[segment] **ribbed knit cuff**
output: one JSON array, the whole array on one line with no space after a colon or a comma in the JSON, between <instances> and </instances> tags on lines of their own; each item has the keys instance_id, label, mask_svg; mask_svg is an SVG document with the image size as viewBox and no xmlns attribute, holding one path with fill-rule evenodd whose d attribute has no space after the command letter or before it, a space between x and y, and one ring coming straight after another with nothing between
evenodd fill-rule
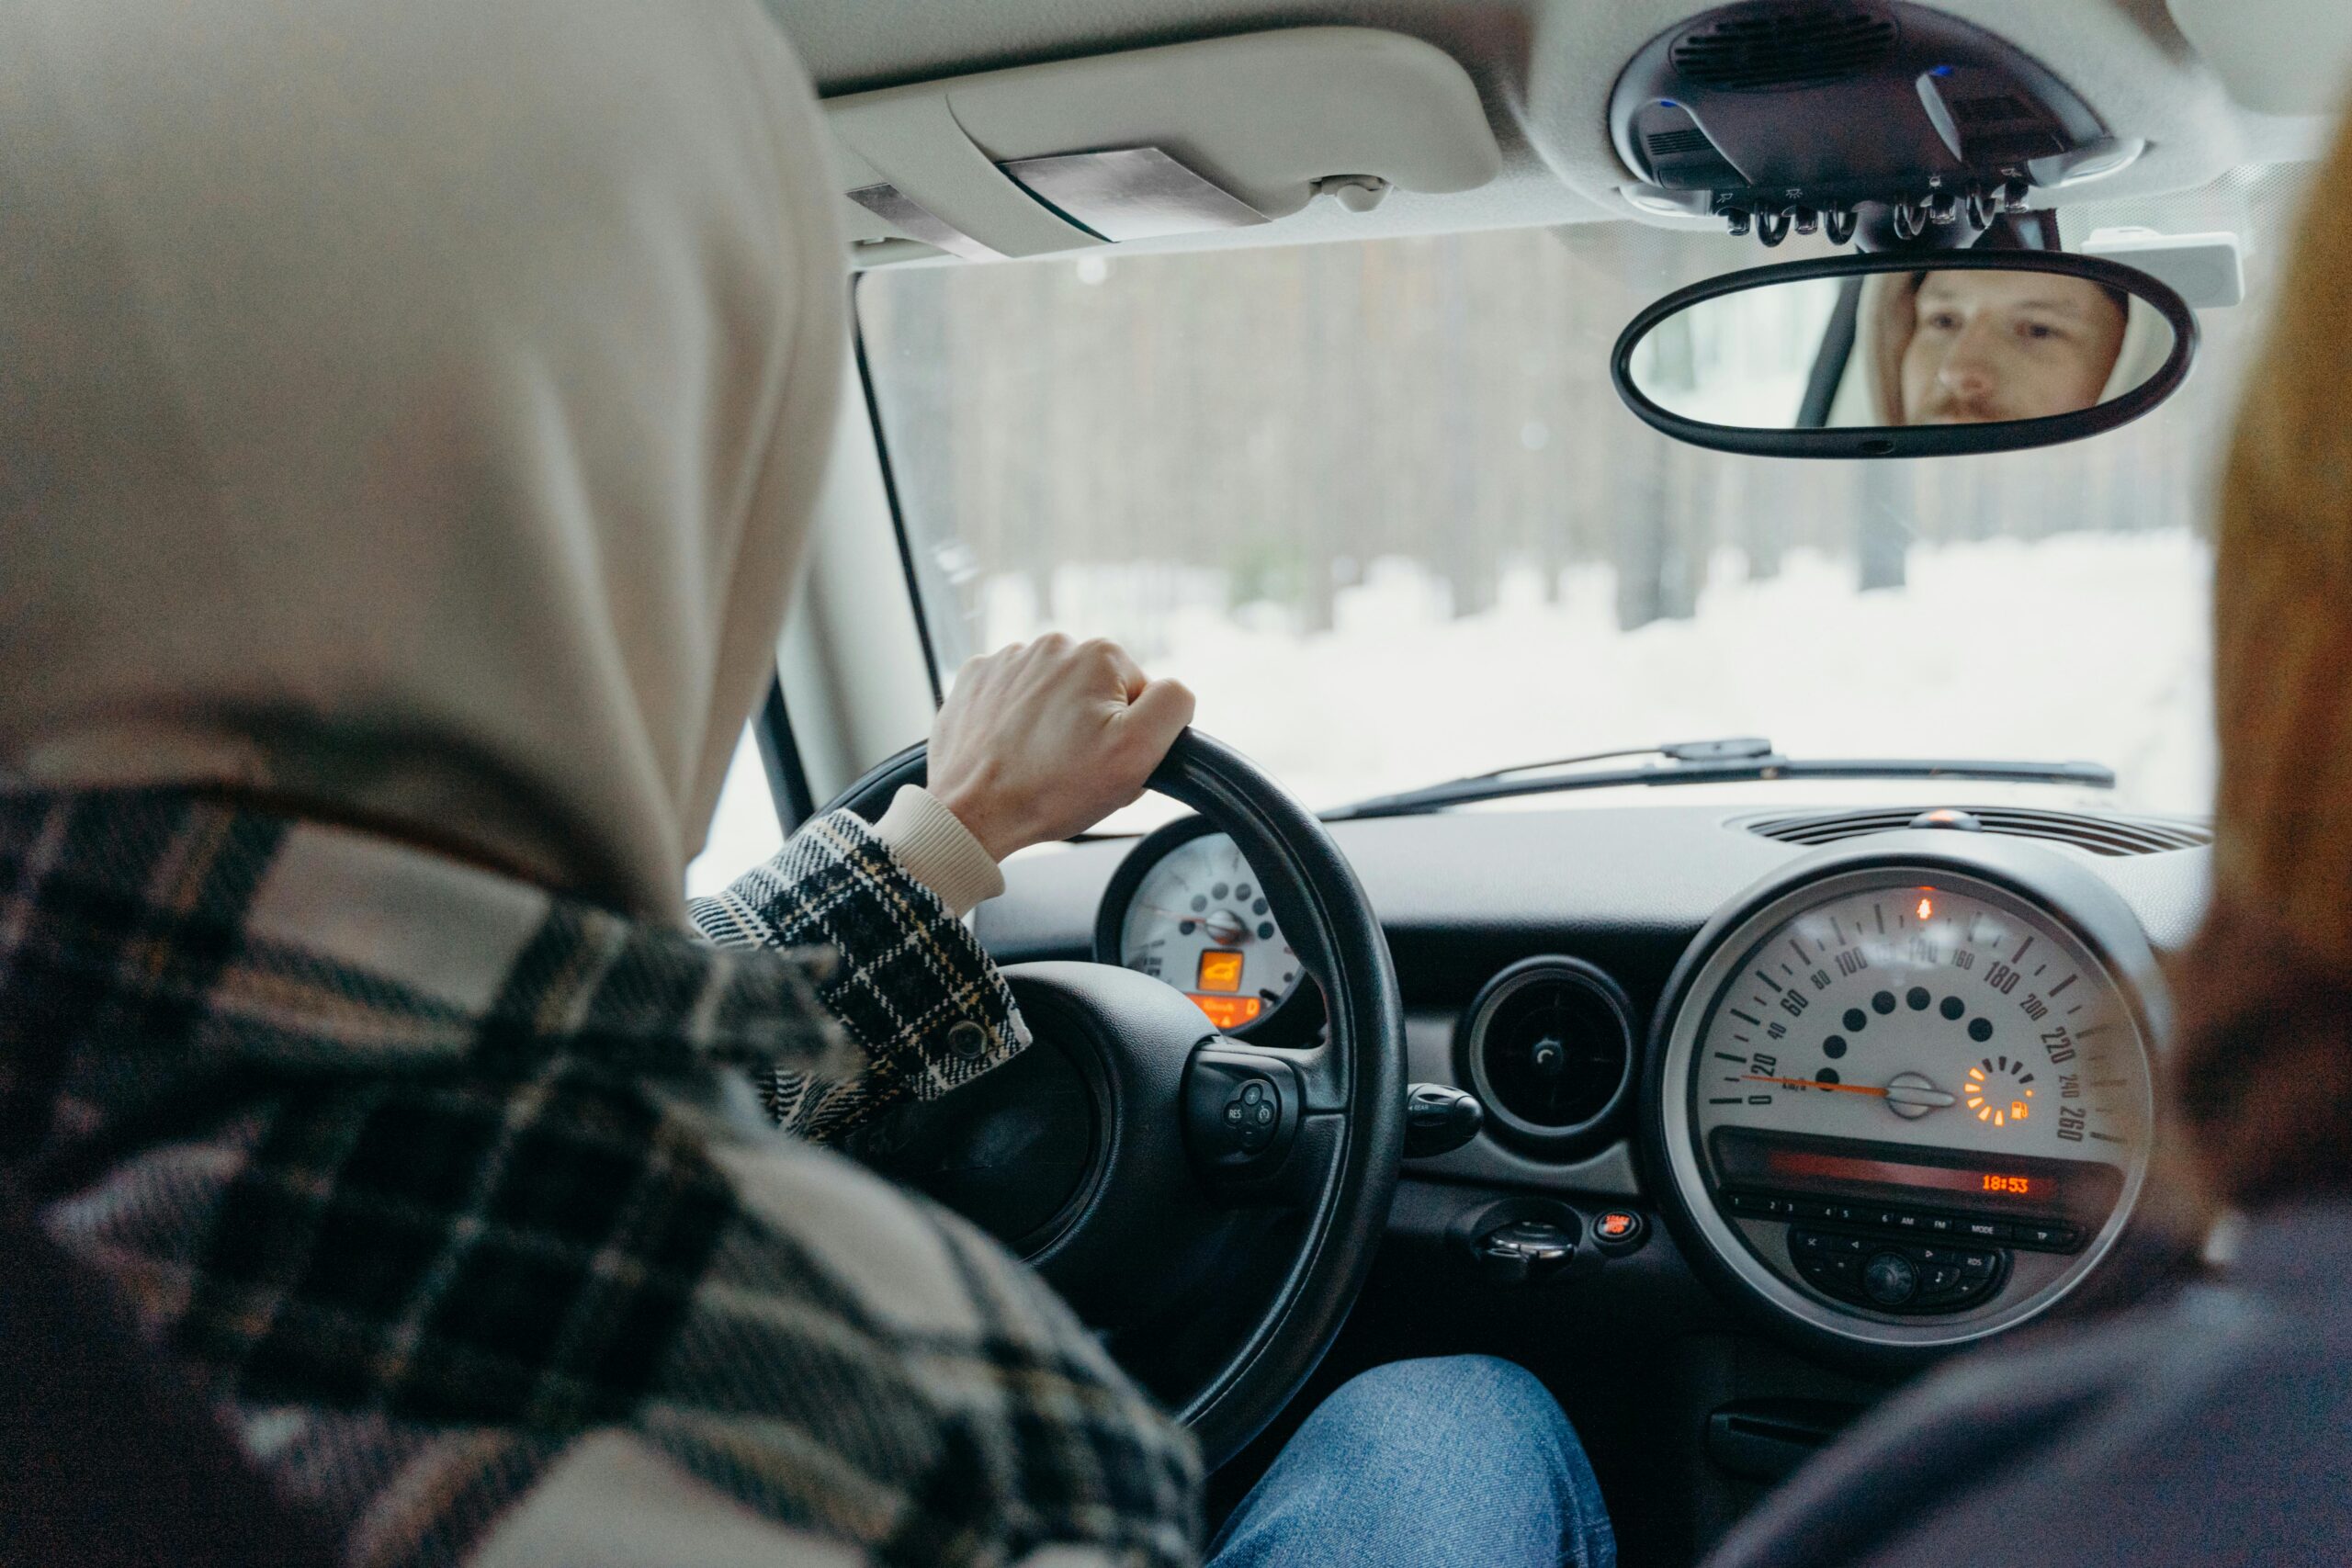
<instances>
[{"instance_id":1,"label":"ribbed knit cuff","mask_svg":"<svg viewBox=\"0 0 2352 1568\"><path fill-rule=\"evenodd\" d=\"M999 866L978 840L950 809L922 786L901 786L874 830L910 875L929 887L958 919L978 904L1005 891L1005 883Z\"/></svg>"}]
</instances>

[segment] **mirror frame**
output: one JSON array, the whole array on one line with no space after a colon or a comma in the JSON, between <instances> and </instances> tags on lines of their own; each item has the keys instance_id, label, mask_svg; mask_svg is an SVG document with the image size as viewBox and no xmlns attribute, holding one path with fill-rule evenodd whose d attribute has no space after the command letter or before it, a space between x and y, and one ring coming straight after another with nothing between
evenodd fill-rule
<instances>
[{"instance_id":1,"label":"mirror frame","mask_svg":"<svg viewBox=\"0 0 2352 1568\"><path fill-rule=\"evenodd\" d=\"M2003 249L1993 251L1859 253L1734 271L1678 289L1640 310L1622 332L1611 355L1611 378L1622 400L1645 423L1676 440L1705 448L1758 457L1863 458L1934 457L2006 451L2066 443L2106 433L2135 420L2166 400L2187 379L2198 348L2199 330L2192 310L2176 291L2144 272L2106 259L2060 252ZM1635 348L1653 328L1674 314L1712 299L1764 287L1824 278L1922 270L2038 271L2076 276L2136 296L2157 310L2176 334L2168 355L2154 373L2136 388L2107 402L2063 415L1973 424L1770 429L1707 423L1669 412L1634 387L1630 366Z\"/></svg>"}]
</instances>

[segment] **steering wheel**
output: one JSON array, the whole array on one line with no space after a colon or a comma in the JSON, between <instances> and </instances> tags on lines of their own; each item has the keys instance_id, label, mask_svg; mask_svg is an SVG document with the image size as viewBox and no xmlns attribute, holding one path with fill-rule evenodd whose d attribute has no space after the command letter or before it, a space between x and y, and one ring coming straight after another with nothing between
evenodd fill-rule
<instances>
[{"instance_id":1,"label":"steering wheel","mask_svg":"<svg viewBox=\"0 0 2352 1568\"><path fill-rule=\"evenodd\" d=\"M1148 783L1229 833L1256 872L1285 935L1326 997L1328 1034L1304 1049L1252 1044L1221 1035L1189 999L1158 980L1118 966L1067 961L1009 964L1002 971L1035 1037L1026 1053L935 1101L899 1107L849 1140L850 1152L964 1213L1014 1248L1095 1327L1122 1364L1192 1427L1212 1469L1232 1457L1289 1402L1329 1348L1361 1288L1385 1226L1403 1139L1405 1043L1397 985L1386 943L1358 880L1317 818L1262 771L1233 750L1187 728ZM900 786L925 781L927 752L921 743L879 763L831 804L874 821Z\"/></svg>"}]
</instances>

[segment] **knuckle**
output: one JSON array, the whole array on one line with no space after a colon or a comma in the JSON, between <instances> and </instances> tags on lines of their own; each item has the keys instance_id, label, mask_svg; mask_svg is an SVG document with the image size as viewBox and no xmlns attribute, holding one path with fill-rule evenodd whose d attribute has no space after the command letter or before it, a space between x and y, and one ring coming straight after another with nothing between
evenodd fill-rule
<instances>
[{"instance_id":1,"label":"knuckle","mask_svg":"<svg viewBox=\"0 0 2352 1568\"><path fill-rule=\"evenodd\" d=\"M1114 743L1114 755L1124 764L1136 766L1146 770L1156 764L1167 743L1166 738L1141 727L1128 726L1123 728Z\"/></svg>"}]
</instances>

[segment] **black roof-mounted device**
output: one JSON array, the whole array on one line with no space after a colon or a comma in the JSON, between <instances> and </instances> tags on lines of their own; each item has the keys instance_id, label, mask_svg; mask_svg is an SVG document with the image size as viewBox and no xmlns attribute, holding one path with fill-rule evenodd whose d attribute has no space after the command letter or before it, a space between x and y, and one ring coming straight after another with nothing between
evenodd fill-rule
<instances>
[{"instance_id":1,"label":"black roof-mounted device","mask_svg":"<svg viewBox=\"0 0 2352 1568\"><path fill-rule=\"evenodd\" d=\"M1897 0L1747 0L1704 13L1653 39L1630 61L1612 91L1609 124L1619 154L1644 184L1628 194L1650 209L1722 217L1733 234L1755 233L1767 247L1815 230L1867 249L1954 249L1971 245L2006 212L2025 209L2033 191L2129 163L2142 144L2116 138L2085 102L2047 69L1992 33L1947 15Z\"/></svg>"}]
</instances>

